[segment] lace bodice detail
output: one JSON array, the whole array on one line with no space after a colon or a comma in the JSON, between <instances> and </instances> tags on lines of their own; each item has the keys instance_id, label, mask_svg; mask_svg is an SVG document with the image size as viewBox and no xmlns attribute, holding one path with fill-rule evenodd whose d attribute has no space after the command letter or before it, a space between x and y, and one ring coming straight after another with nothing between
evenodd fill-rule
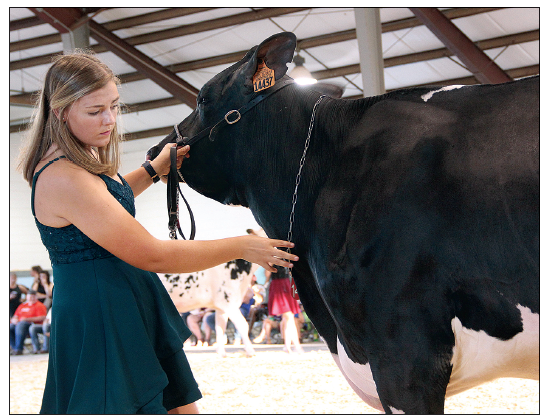
<instances>
[{"instance_id":1,"label":"lace bodice detail","mask_svg":"<svg viewBox=\"0 0 546 420\"><path fill-rule=\"evenodd\" d=\"M33 176L31 205L36 224L40 233L42 241L48 251L52 265L79 262L94 259L112 257L111 253L97 244L89 238L74 225L70 225L59 228L44 225L37 220L34 209L34 203L35 185L38 177L44 169L54 162L61 158L56 158L47 164ZM99 175L106 185L108 190L133 217L135 216L135 209L134 196L131 188L127 182L118 174L123 184L105 175Z\"/></svg>"}]
</instances>

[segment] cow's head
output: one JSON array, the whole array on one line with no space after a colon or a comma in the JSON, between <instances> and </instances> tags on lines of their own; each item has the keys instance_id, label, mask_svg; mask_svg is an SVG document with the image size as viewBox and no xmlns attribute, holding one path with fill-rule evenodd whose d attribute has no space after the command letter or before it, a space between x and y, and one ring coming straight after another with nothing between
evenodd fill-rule
<instances>
[{"instance_id":1,"label":"cow's head","mask_svg":"<svg viewBox=\"0 0 546 420\"><path fill-rule=\"evenodd\" d=\"M213 128L231 110L238 110L261 92L255 92L254 77L263 62L273 73L276 82L286 74L288 64L292 59L296 45L296 37L293 33L285 32L270 37L257 46L253 47L240 61L218 74L203 86L197 97L197 107L179 126L179 131L182 136L190 138L208 127ZM247 204L243 198L239 197L235 188L234 176L236 177L238 169L233 165L237 147L244 147L236 141L245 136L244 123L237 123L219 130L212 140L206 136L191 147L190 158L184 161L181 170L185 182L194 189L204 195L226 204ZM166 143L174 141L175 137L172 133L160 143L148 151L148 155L153 159Z\"/></svg>"}]
</instances>

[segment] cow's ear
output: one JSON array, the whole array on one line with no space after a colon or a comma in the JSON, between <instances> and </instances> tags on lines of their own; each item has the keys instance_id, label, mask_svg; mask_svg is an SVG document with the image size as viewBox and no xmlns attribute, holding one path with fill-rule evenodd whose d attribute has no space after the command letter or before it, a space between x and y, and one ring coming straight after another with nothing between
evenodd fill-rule
<instances>
[{"instance_id":1,"label":"cow's ear","mask_svg":"<svg viewBox=\"0 0 546 420\"><path fill-rule=\"evenodd\" d=\"M263 60L267 66L267 67L275 71L275 79L278 80L286 74L287 68L287 63L291 62L295 51L297 38L292 32L284 32L271 36L260 44L257 49L256 54L258 61Z\"/></svg>"},{"instance_id":2,"label":"cow's ear","mask_svg":"<svg viewBox=\"0 0 546 420\"><path fill-rule=\"evenodd\" d=\"M274 71L275 81L281 78L286 74L287 68L287 63L291 63L296 46L296 35L290 32L284 32L272 36L263 41L256 49L253 55L248 62L247 72L247 77L252 78L256 71L259 63L264 62L268 68Z\"/></svg>"}]
</instances>

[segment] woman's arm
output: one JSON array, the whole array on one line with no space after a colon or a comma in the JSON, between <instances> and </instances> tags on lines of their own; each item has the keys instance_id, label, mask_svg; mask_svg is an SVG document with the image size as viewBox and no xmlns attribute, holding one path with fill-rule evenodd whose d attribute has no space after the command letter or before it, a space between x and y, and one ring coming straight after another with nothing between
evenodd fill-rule
<instances>
[{"instance_id":1,"label":"woman's arm","mask_svg":"<svg viewBox=\"0 0 546 420\"><path fill-rule=\"evenodd\" d=\"M272 265L292 266L282 258L297 260L296 256L287 253L276 248L294 247L285 241L262 238L252 235L209 241L184 241L160 240L154 237L137 221L122 206L109 192L100 177L95 176L67 161L63 161L41 174L35 202L48 209L41 208L59 219L73 224L92 240L127 263L147 271L168 273L177 272L194 272L215 266L238 258L259 264L268 270L275 270Z\"/></svg>"},{"instance_id":2,"label":"woman's arm","mask_svg":"<svg viewBox=\"0 0 546 420\"><path fill-rule=\"evenodd\" d=\"M45 298L49 297L47 293L47 291L45 294L40 292L36 292L36 295L38 299L47 299Z\"/></svg>"},{"instance_id":3,"label":"woman's arm","mask_svg":"<svg viewBox=\"0 0 546 420\"><path fill-rule=\"evenodd\" d=\"M44 286L45 294L38 291L41 281L39 278L37 282L36 280L31 286L32 290L36 291L36 295L38 299L44 299L48 297L47 294L47 290Z\"/></svg>"},{"instance_id":4,"label":"woman's arm","mask_svg":"<svg viewBox=\"0 0 546 420\"><path fill-rule=\"evenodd\" d=\"M123 176L131 187L132 190L135 197L137 196L153 184L152 178L143 166ZM175 143L170 143L165 145L164 149L162 151L150 164L157 174L160 176L168 174L170 169L170 149ZM189 146L185 146L177 149L177 167L180 168L184 157L189 153Z\"/></svg>"},{"instance_id":5,"label":"woman's arm","mask_svg":"<svg viewBox=\"0 0 546 420\"><path fill-rule=\"evenodd\" d=\"M22 320L33 323L37 323L45 321L46 315L42 315L44 316L36 316L25 318L22 319Z\"/></svg>"}]
</instances>

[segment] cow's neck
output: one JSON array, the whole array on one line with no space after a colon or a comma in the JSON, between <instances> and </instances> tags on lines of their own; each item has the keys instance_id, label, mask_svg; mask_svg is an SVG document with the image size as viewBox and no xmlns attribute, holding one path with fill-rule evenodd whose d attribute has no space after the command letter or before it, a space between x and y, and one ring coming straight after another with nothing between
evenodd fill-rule
<instances>
[{"instance_id":1,"label":"cow's neck","mask_svg":"<svg viewBox=\"0 0 546 420\"><path fill-rule=\"evenodd\" d=\"M253 125L254 135L250 141L262 143L249 149L261 151L259 156L250 156L243 161L249 162L245 177L248 182L244 192L248 204L257 220L269 235L286 239L289 225L289 218L296 179L314 105L320 95L312 92L297 93L297 87L288 87L282 95L272 98L266 109L269 118L261 118L262 124ZM338 119L340 115L347 119L346 113L352 107L345 101L336 101L325 98L318 107L299 188L294 224L294 236L303 242L305 237L313 234L311 226L305 224L304 215L312 212L319 191L336 161L343 143L347 135L344 124Z\"/></svg>"}]
</instances>

